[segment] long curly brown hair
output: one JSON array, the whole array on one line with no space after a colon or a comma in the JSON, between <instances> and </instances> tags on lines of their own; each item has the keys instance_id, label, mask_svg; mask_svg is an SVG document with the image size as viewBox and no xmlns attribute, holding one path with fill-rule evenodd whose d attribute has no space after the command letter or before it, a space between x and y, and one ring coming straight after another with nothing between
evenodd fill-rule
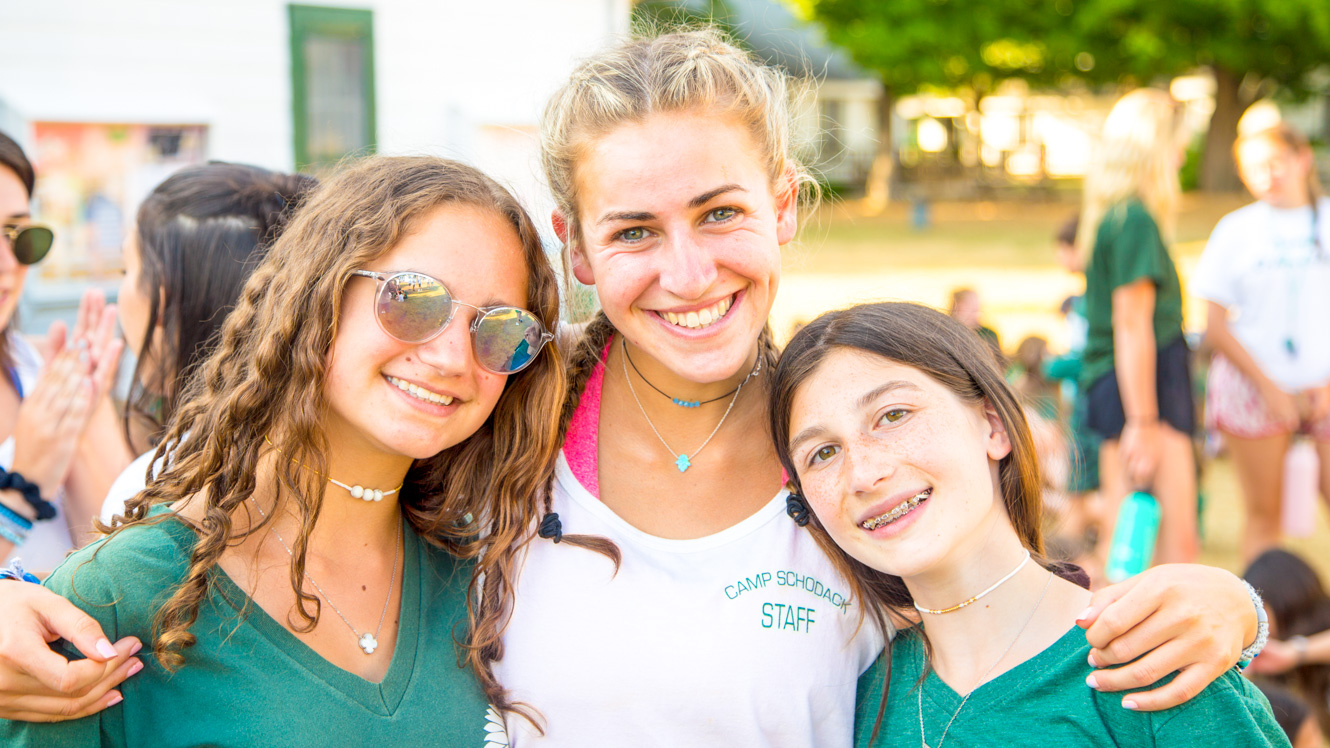
<instances>
[{"instance_id":1,"label":"long curly brown hair","mask_svg":"<svg viewBox=\"0 0 1330 748\"><path fill-rule=\"evenodd\" d=\"M388 252L422 218L441 205L460 204L496 211L517 232L525 252L529 288L526 306L549 324L558 319L558 282L529 216L505 189L472 167L429 157L375 158L351 165L310 195L247 283L238 304L223 326L220 343L191 381L153 461L169 457L169 465L127 508L114 529L161 520L149 509L197 494L206 503L205 515L195 523L198 539L184 580L156 615L153 647L167 669L179 668L196 636L189 630L210 590L210 573L228 546L266 525L263 519L246 532L233 532L233 516L256 490L256 469L262 456L273 447L291 459L276 460L272 489L283 491L302 526L292 545L290 582L297 598L298 631L311 630L320 617L320 599L305 592L303 583L309 537L319 516L324 496L327 442L323 432L325 366L336 334L343 291L352 273ZM489 664L500 657L502 620L512 601L513 565L534 520L536 499L557 455L559 415L565 392L563 361L555 345L527 369L510 377L493 413L473 436L429 459L413 463L399 497L405 519L419 536L459 557L476 559L468 600L471 629L460 656L475 670L488 697L500 709L524 711L509 703Z\"/></svg>"}]
</instances>

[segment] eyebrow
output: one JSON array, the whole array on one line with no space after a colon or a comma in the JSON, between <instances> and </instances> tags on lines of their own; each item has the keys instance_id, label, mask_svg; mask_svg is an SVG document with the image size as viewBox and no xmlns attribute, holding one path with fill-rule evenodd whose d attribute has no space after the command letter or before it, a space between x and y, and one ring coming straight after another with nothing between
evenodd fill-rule
<instances>
[{"instance_id":1,"label":"eyebrow","mask_svg":"<svg viewBox=\"0 0 1330 748\"><path fill-rule=\"evenodd\" d=\"M610 222L623 221L637 222L654 220L658 217L654 213L643 211L621 211L604 214L595 224L600 225ZM688 208L696 208L704 205L719 196L733 191L747 192L746 188L736 183L726 184L693 197L688 204Z\"/></svg>"},{"instance_id":2,"label":"eyebrow","mask_svg":"<svg viewBox=\"0 0 1330 748\"><path fill-rule=\"evenodd\" d=\"M865 393L857 402L857 407L861 409L868 407L876 399L886 393L898 390L904 390L923 391L918 386L911 382L904 380L891 380ZM802 430L789 441L788 452L794 453L802 443L826 433L827 429L820 425L814 425Z\"/></svg>"}]
</instances>

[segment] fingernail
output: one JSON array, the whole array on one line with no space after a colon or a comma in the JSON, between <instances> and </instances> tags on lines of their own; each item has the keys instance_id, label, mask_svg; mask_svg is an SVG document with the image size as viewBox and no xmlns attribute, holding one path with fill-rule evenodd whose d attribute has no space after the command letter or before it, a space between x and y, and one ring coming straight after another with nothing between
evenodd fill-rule
<instances>
[{"instance_id":1,"label":"fingernail","mask_svg":"<svg viewBox=\"0 0 1330 748\"><path fill-rule=\"evenodd\" d=\"M1092 673L1091 675L1086 678L1086 684L1090 689L1098 690L1099 686L1095 677Z\"/></svg>"},{"instance_id":2,"label":"fingernail","mask_svg":"<svg viewBox=\"0 0 1330 748\"><path fill-rule=\"evenodd\" d=\"M1087 619L1092 611L1092 607L1088 607L1080 613L1074 621L1079 622Z\"/></svg>"},{"instance_id":3,"label":"fingernail","mask_svg":"<svg viewBox=\"0 0 1330 748\"><path fill-rule=\"evenodd\" d=\"M120 703L124 699L120 694L116 694L107 704L107 707L110 707Z\"/></svg>"},{"instance_id":4,"label":"fingernail","mask_svg":"<svg viewBox=\"0 0 1330 748\"><path fill-rule=\"evenodd\" d=\"M117 653L113 646L106 638L97 640L95 647L99 654L106 658L114 658L117 654Z\"/></svg>"},{"instance_id":5,"label":"fingernail","mask_svg":"<svg viewBox=\"0 0 1330 748\"><path fill-rule=\"evenodd\" d=\"M1132 710L1138 710L1138 705L1136 701L1130 700L1123 700L1122 705L1125 709Z\"/></svg>"},{"instance_id":6,"label":"fingernail","mask_svg":"<svg viewBox=\"0 0 1330 748\"><path fill-rule=\"evenodd\" d=\"M135 642L132 646L130 653L131 655L136 654L142 649L142 642Z\"/></svg>"},{"instance_id":7,"label":"fingernail","mask_svg":"<svg viewBox=\"0 0 1330 748\"><path fill-rule=\"evenodd\" d=\"M144 666L142 662L135 662L131 667L128 672L128 676L132 676L136 674L142 670Z\"/></svg>"},{"instance_id":8,"label":"fingernail","mask_svg":"<svg viewBox=\"0 0 1330 748\"><path fill-rule=\"evenodd\" d=\"M1088 664L1092 667L1099 667L1099 666L1094 657L1092 653L1087 657Z\"/></svg>"}]
</instances>

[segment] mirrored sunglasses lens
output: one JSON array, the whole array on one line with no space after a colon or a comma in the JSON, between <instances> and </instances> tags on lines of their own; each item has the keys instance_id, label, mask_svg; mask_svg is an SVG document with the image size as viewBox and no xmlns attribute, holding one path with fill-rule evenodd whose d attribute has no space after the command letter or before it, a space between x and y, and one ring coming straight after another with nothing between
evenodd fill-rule
<instances>
[{"instance_id":1,"label":"mirrored sunglasses lens","mask_svg":"<svg viewBox=\"0 0 1330 748\"><path fill-rule=\"evenodd\" d=\"M528 312L514 308L500 308L487 313L477 324L474 335L477 360L488 370L499 373L511 373L522 370L533 361L544 345L544 329L540 321Z\"/></svg>"},{"instance_id":2,"label":"mirrored sunglasses lens","mask_svg":"<svg viewBox=\"0 0 1330 748\"><path fill-rule=\"evenodd\" d=\"M53 233L49 228L38 226L30 226L21 229L15 238L13 244L14 255L18 262L27 265L34 264L41 261L49 251L53 243Z\"/></svg>"},{"instance_id":3,"label":"mirrored sunglasses lens","mask_svg":"<svg viewBox=\"0 0 1330 748\"><path fill-rule=\"evenodd\" d=\"M452 297L446 288L431 277L417 273L398 273L383 283L376 304L376 310L382 327L392 336L404 342L420 342L432 337L444 327L449 320L452 308Z\"/></svg>"}]
</instances>

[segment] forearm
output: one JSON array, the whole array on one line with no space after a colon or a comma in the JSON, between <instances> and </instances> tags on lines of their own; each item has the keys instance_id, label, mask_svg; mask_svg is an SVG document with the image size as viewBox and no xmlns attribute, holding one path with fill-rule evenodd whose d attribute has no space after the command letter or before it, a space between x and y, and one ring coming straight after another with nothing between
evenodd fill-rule
<instances>
[{"instance_id":1,"label":"forearm","mask_svg":"<svg viewBox=\"0 0 1330 748\"><path fill-rule=\"evenodd\" d=\"M1305 638L1306 649L1302 659L1302 664L1316 664L1321 665L1330 664L1330 629Z\"/></svg>"},{"instance_id":2,"label":"forearm","mask_svg":"<svg viewBox=\"0 0 1330 748\"><path fill-rule=\"evenodd\" d=\"M1133 322L1114 325L1115 369L1126 421L1155 421L1158 417L1158 406L1155 382L1156 378L1157 353L1154 333L1151 325Z\"/></svg>"},{"instance_id":3,"label":"forearm","mask_svg":"<svg viewBox=\"0 0 1330 748\"><path fill-rule=\"evenodd\" d=\"M1218 324L1212 319L1206 333L1206 341L1217 353L1221 354L1263 392L1267 387L1278 387L1269 377L1242 343L1234 335L1226 323Z\"/></svg>"},{"instance_id":4,"label":"forearm","mask_svg":"<svg viewBox=\"0 0 1330 748\"><path fill-rule=\"evenodd\" d=\"M118 422L108 400L102 402L92 417L81 439L65 483L65 512L74 543L80 547L95 538L91 520L100 514L102 504L113 482L133 459L118 426Z\"/></svg>"}]
</instances>

